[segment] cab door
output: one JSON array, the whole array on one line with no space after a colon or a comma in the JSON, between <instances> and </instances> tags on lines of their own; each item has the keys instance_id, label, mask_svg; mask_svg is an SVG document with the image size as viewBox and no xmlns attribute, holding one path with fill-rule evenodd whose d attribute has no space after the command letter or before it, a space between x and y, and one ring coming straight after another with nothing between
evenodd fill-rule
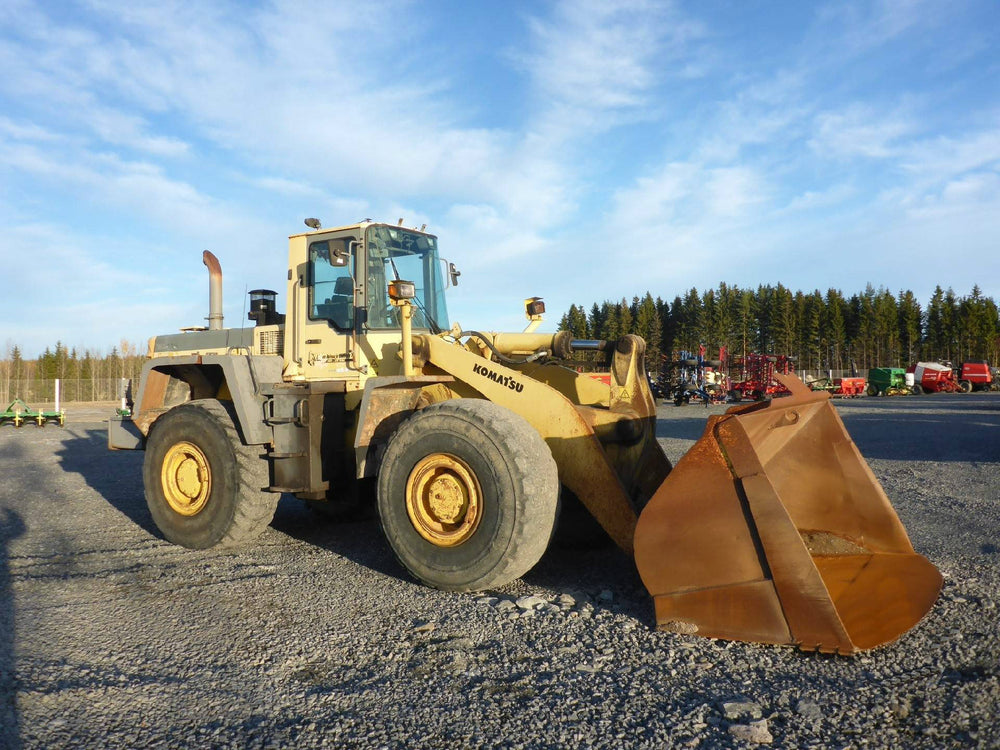
<instances>
[{"instance_id":1,"label":"cab door","mask_svg":"<svg viewBox=\"0 0 1000 750\"><path fill-rule=\"evenodd\" d=\"M356 360L356 333L364 308L359 301L360 291L357 280L357 256L360 245L357 229L304 235L306 261L297 268L297 278L290 280L296 288L293 292L297 309L296 322L300 324L291 358L300 373L298 380L357 379L359 375Z\"/></svg>"}]
</instances>

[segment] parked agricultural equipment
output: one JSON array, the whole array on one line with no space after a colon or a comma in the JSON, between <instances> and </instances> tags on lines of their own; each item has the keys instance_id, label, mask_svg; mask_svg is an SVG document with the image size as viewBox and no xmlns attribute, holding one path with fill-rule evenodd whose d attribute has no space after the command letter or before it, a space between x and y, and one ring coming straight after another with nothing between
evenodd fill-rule
<instances>
[{"instance_id":1,"label":"parked agricultural equipment","mask_svg":"<svg viewBox=\"0 0 1000 750\"><path fill-rule=\"evenodd\" d=\"M659 392L662 398L672 400L676 406L687 405L693 401L708 405L714 403L725 403L728 393L728 379L722 369L723 360L706 359L701 356L696 357L682 350L677 358L665 366L656 383L654 395ZM724 350L720 350L720 355L724 355Z\"/></svg>"},{"instance_id":2,"label":"parked agricultural equipment","mask_svg":"<svg viewBox=\"0 0 1000 750\"><path fill-rule=\"evenodd\" d=\"M776 376L777 374L790 375L795 361L795 356L749 353L744 357L734 357L731 370L738 372L738 375L732 375L729 393L730 400L735 401L746 399L757 401L777 395L787 395L789 391Z\"/></svg>"},{"instance_id":3,"label":"parked agricultural equipment","mask_svg":"<svg viewBox=\"0 0 1000 750\"><path fill-rule=\"evenodd\" d=\"M808 387L815 391L824 391L834 397L852 398L864 394L867 383L864 377L824 377L807 382Z\"/></svg>"},{"instance_id":4,"label":"parked agricultural equipment","mask_svg":"<svg viewBox=\"0 0 1000 750\"><path fill-rule=\"evenodd\" d=\"M990 367L986 360L970 360L962 363L957 375L959 387L964 392L968 393L974 391L1000 390L1000 369Z\"/></svg>"},{"instance_id":5,"label":"parked agricultural equipment","mask_svg":"<svg viewBox=\"0 0 1000 750\"><path fill-rule=\"evenodd\" d=\"M845 377L834 379L834 389L831 395L845 397L856 397L864 394L867 383L865 377Z\"/></svg>"},{"instance_id":6,"label":"parked agricultural equipment","mask_svg":"<svg viewBox=\"0 0 1000 750\"><path fill-rule=\"evenodd\" d=\"M907 372L913 374L914 378L913 392L917 394L924 393L953 392L960 392L962 389L954 376L954 372L951 365L938 362L918 362L908 368Z\"/></svg>"},{"instance_id":7,"label":"parked agricultural equipment","mask_svg":"<svg viewBox=\"0 0 1000 750\"><path fill-rule=\"evenodd\" d=\"M152 338L130 416L117 415L109 420L109 448L146 450L143 473L147 505L158 528L170 542L201 549L249 541L268 527L281 492L336 509L363 499L362 482L371 479L382 530L402 567L424 584L455 592L501 587L532 569L550 543L563 503L573 495L623 550L634 555L639 574L653 598L660 629L720 638L790 644L806 650L849 654L894 640L918 622L938 597L942 578L932 564L915 552L898 517L825 394L811 392L792 376L773 374L789 398L739 407L709 418L703 438L672 468L656 437L656 411L644 366L645 342L630 334L612 342L575 340L570 332L537 333L545 307L537 297L526 300L527 329L520 333L485 333L449 324L444 292L459 273L437 255L437 238L420 230L367 221L330 230L309 219L313 231L289 237L288 320L268 306L250 309L254 328L222 328L222 269L212 253L202 255L210 273L209 329ZM608 385L566 366L575 351L603 352L610 381Z\"/></svg>"},{"instance_id":8,"label":"parked agricultural equipment","mask_svg":"<svg viewBox=\"0 0 1000 750\"><path fill-rule=\"evenodd\" d=\"M881 395L887 396L906 395L913 393L912 376L908 379L912 382L908 382L907 373L903 368L887 367L869 368L867 394L873 397Z\"/></svg>"},{"instance_id":9,"label":"parked agricultural equipment","mask_svg":"<svg viewBox=\"0 0 1000 750\"><path fill-rule=\"evenodd\" d=\"M55 410L48 411L31 409L21 398L15 398L0 415L0 425L9 424L19 427L26 423L32 423L40 427L48 423L54 423L64 427L65 421L65 411L60 409L57 402Z\"/></svg>"}]
</instances>

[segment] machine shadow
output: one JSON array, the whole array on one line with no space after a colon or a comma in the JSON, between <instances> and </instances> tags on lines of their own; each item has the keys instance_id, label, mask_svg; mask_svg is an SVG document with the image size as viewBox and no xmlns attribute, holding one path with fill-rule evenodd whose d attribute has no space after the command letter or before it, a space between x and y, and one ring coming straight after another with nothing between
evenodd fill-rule
<instances>
[{"instance_id":1,"label":"machine shadow","mask_svg":"<svg viewBox=\"0 0 1000 750\"><path fill-rule=\"evenodd\" d=\"M86 429L78 436L65 440L57 455L62 470L80 475L89 486L130 521L157 538L163 539L146 505L142 480L142 466L145 453L141 451L108 451L106 434L103 429ZM356 520L336 523L323 518L293 496L283 494L271 525L274 530L344 557L358 564L396 578L407 579L406 573L397 563L382 536L373 512Z\"/></svg>"},{"instance_id":2,"label":"machine shadow","mask_svg":"<svg viewBox=\"0 0 1000 750\"><path fill-rule=\"evenodd\" d=\"M551 544L539 563L522 579L530 585L545 588L556 594L566 593L578 598L585 595L598 609L604 608L628 614L640 620L651 621L651 611L646 594L631 559L606 539L596 539L588 548ZM336 521L325 518L292 495L282 495L270 527L275 531L340 556L386 576L418 585L398 562L383 535L371 496L357 518ZM73 428L55 455L62 470L80 475L85 483L130 521L156 538L162 538L146 506L142 481L143 451L108 451L106 433L103 427L89 426ZM704 416L685 421L684 432L699 436L704 426ZM613 598L609 601L598 596L603 592L611 592Z\"/></svg>"},{"instance_id":3,"label":"machine shadow","mask_svg":"<svg viewBox=\"0 0 1000 750\"><path fill-rule=\"evenodd\" d=\"M107 446L107 433L103 428L83 429L82 434L64 441L62 446L55 454L63 471L80 475L88 485L113 507L142 529L156 536L161 537L146 506L142 482L142 466L144 453L140 451L110 451Z\"/></svg>"},{"instance_id":4,"label":"machine shadow","mask_svg":"<svg viewBox=\"0 0 1000 750\"><path fill-rule=\"evenodd\" d=\"M568 594L577 599L584 597L594 605L595 610L608 609L629 615L652 624L652 609L633 562L608 539L598 539L588 549L551 544L539 562L522 579L526 584L550 590L554 594ZM411 577L396 559L383 534L374 507L364 509L359 518L348 520L333 520L323 517L294 496L284 495L279 503L271 528L279 533L339 556L383 575L418 586L424 585ZM500 589L498 593L505 595L519 585L514 583ZM599 596L604 592L611 592L610 601Z\"/></svg>"},{"instance_id":5,"label":"machine shadow","mask_svg":"<svg viewBox=\"0 0 1000 750\"><path fill-rule=\"evenodd\" d=\"M0 747L18 750L22 747L20 732L20 719L17 708L17 681L15 669L16 646L15 615L15 598L12 588L9 567L9 547L11 542L25 533L26 527L22 518L15 510L0 507Z\"/></svg>"},{"instance_id":6,"label":"machine shadow","mask_svg":"<svg viewBox=\"0 0 1000 750\"><path fill-rule=\"evenodd\" d=\"M600 540L591 548L551 544L539 563L522 578L527 584L547 589L557 594L568 594L579 601L582 597L589 601L597 611L604 609L631 617L653 627L655 623L651 598L644 587L632 559L609 540Z\"/></svg>"},{"instance_id":7,"label":"machine shadow","mask_svg":"<svg viewBox=\"0 0 1000 750\"><path fill-rule=\"evenodd\" d=\"M308 507L306 503L292 495L283 495L271 524L273 530L315 547L341 556L354 563L389 577L407 581L412 580L395 558L382 533L374 508L367 505L351 518L340 520L331 519Z\"/></svg>"}]
</instances>

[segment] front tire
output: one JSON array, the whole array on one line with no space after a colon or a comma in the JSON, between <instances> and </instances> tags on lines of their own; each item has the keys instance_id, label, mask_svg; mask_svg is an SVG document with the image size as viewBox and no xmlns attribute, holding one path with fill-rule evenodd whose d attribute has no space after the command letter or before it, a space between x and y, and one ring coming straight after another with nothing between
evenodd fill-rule
<instances>
[{"instance_id":1,"label":"front tire","mask_svg":"<svg viewBox=\"0 0 1000 750\"><path fill-rule=\"evenodd\" d=\"M492 402L475 399L458 399L432 404L402 423L387 447L378 476L377 504L383 531L399 562L416 578L429 586L448 591L473 591L501 586L523 575L538 562L550 542L558 513L559 485L557 467L549 449L537 431L523 418Z\"/></svg>"},{"instance_id":2,"label":"front tire","mask_svg":"<svg viewBox=\"0 0 1000 750\"><path fill-rule=\"evenodd\" d=\"M175 407L155 421L148 436L143 471L147 504L154 521L167 540L185 547L196 549L235 545L258 536L272 520L280 495L266 491L269 481L268 465L259 446L245 446L240 439L231 409L215 399L195 400Z\"/></svg>"}]
</instances>

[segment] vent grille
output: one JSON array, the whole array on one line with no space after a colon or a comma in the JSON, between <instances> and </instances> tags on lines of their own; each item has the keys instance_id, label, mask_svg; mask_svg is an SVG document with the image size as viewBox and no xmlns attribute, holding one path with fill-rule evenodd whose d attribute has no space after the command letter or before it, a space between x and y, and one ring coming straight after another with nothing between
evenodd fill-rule
<instances>
[{"instance_id":1,"label":"vent grille","mask_svg":"<svg viewBox=\"0 0 1000 750\"><path fill-rule=\"evenodd\" d=\"M263 355L283 355L283 347L284 331L279 329L273 329L260 331L260 353Z\"/></svg>"}]
</instances>

